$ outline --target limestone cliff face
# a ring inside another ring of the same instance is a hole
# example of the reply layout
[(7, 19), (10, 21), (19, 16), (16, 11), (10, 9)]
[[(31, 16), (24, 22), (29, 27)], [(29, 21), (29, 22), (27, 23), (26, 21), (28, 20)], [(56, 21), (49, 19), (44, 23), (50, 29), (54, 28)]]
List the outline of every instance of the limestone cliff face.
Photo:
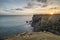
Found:
[(32, 22), (31, 26), (34, 27), (34, 31), (37, 32), (42, 31), (46, 31), (56, 33), (60, 33), (60, 14), (56, 14), (52, 15), (48, 14), (35, 14), (35, 16), (34, 14), (32, 18)]

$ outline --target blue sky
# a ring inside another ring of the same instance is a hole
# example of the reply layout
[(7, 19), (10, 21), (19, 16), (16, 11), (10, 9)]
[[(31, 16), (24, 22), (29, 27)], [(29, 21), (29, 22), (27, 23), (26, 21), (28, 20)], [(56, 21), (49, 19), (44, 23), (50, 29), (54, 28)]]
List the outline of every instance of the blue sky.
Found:
[(19, 8), (25, 6), (26, 6), (27, 2), (26, 0), (0, 0), (0, 10), (10, 9)]

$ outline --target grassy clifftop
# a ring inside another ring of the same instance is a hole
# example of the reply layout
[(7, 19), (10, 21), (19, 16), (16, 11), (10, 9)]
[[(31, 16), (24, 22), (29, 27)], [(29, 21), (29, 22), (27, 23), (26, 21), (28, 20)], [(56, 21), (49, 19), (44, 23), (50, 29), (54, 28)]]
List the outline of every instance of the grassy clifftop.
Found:
[(60, 40), (60, 36), (52, 34), (53, 33), (45, 32), (33, 32), (31, 33), (25, 33), (19, 34), (15, 36), (6, 38), (5, 40)]

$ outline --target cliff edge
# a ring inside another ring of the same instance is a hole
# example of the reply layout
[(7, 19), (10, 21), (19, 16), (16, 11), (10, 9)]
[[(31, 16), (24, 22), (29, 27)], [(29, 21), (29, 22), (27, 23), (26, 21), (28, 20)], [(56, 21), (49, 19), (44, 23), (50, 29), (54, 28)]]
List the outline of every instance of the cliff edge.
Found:
[(45, 32), (36, 32), (28, 33), (24, 32), (26, 33), (22, 33), (15, 36), (8, 37), (5, 39), (3, 40), (60, 40), (60, 36), (52, 34), (53, 33)]

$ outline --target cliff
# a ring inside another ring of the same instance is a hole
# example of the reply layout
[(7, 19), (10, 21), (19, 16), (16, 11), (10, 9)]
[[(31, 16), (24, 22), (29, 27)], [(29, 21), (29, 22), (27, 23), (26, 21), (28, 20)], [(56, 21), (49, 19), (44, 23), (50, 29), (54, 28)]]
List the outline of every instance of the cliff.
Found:
[(57, 34), (60, 34), (60, 14), (52, 14), (54, 15), (46, 14), (35, 14), (34, 16), (33, 14), (32, 20), (32, 24), (31, 25), (34, 29), (33, 30), (34, 32), (38, 32), (43, 31), (41, 32), (45, 31), (50, 32)]

